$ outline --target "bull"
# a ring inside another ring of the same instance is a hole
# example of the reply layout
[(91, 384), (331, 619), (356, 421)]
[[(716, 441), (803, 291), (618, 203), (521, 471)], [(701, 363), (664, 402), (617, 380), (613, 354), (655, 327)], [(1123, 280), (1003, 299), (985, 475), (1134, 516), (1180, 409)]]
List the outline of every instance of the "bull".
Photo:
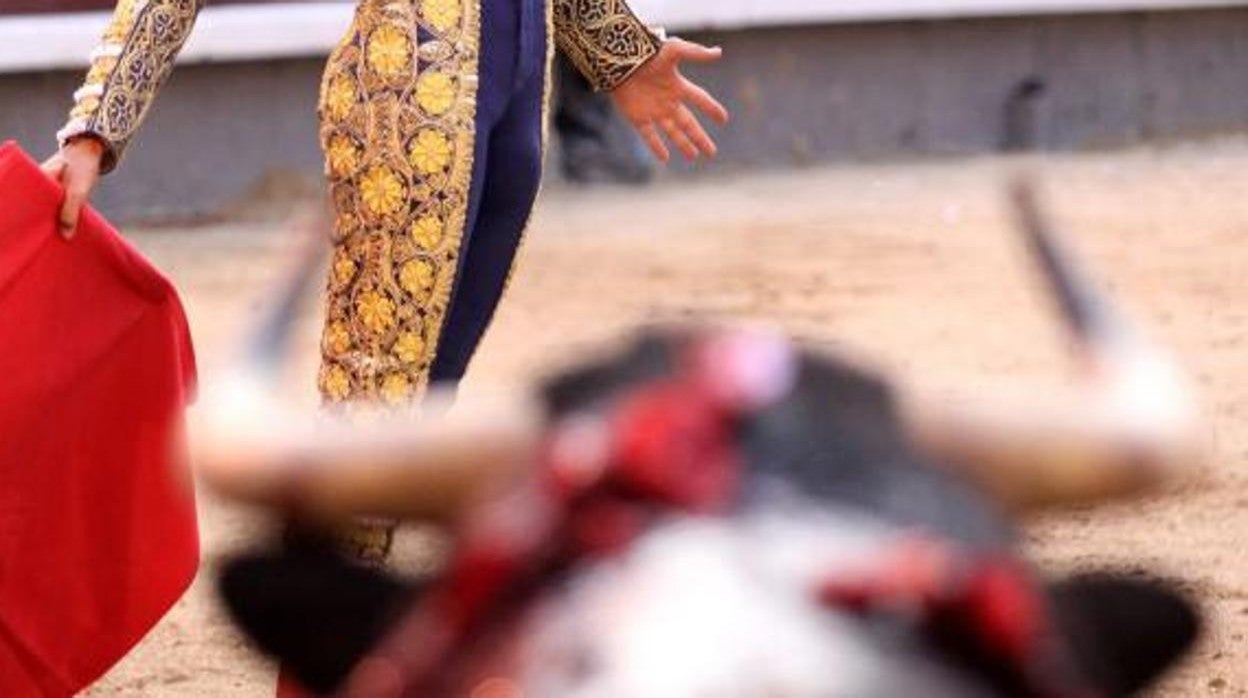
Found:
[(1140, 494), (1189, 471), (1200, 458), (1198, 410), (1174, 363), (1118, 316), (1074, 265), (1025, 181), (1011, 189), (1021, 233), (1056, 303), (1080, 367), (1077, 382), (1042, 396), (954, 401), (925, 396), (840, 356), (809, 353), (769, 333), (699, 328), (652, 331), (627, 349), (562, 373), (529, 398), (455, 409), (441, 419), (347, 427), (283, 410), (262, 386), (281, 358), (293, 306), (310, 275), (303, 263), (225, 397), (205, 400), (195, 456), (208, 484), (232, 498), (277, 509), (311, 529), (372, 515), (442, 524), (454, 540), (442, 569), (414, 580), (347, 561), (315, 536), (299, 536), (283, 550), (246, 554), (228, 563), (219, 583), (226, 605), (248, 634), (316, 693), (356, 696), (1087, 696), (1126, 696), (1147, 687), (1192, 644), (1200, 628), (1197, 608), (1172, 582), (1106, 571), (1047, 580), (1020, 553), (1015, 521), (1033, 511)]

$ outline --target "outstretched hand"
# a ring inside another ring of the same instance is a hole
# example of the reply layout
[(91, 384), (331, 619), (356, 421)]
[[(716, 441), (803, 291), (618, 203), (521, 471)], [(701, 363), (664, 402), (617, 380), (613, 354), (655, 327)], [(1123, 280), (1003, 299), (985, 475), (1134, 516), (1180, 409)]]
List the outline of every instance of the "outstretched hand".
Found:
[(76, 230), (80, 215), (100, 177), (101, 163), (104, 152), (104, 144), (93, 138), (78, 138), (64, 145), (61, 150), (43, 163), (41, 167), (45, 174), (62, 185), (65, 195), (58, 216), (58, 226), (62, 235), (70, 239)]
[(665, 41), (657, 55), (638, 69), (612, 92), (618, 109), (640, 133), (655, 156), (664, 163), (670, 161), (670, 151), (664, 140), (664, 136), (691, 162), (700, 156), (715, 157), (718, 148), (700, 123), (691, 106), (695, 107), (717, 123), (726, 124), (729, 118), (729, 112), (704, 89), (681, 75), (680, 64), (685, 60), (706, 64), (722, 58), (722, 48), (711, 48), (672, 37)]

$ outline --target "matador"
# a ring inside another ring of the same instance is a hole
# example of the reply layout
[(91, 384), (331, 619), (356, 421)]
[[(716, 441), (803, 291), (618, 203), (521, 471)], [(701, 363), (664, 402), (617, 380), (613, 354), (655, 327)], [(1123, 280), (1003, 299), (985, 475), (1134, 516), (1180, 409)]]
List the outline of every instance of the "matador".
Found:
[[(695, 108), (722, 123), (728, 114), (707, 92), (680, 74), (681, 61), (716, 61), (721, 51), (662, 36), (639, 21), (623, 0), (359, 0), (352, 26), (328, 59), (319, 101), (320, 133), (335, 220), (319, 383), (325, 402), (340, 405), (410, 405), (430, 383), (455, 383), (462, 377), (502, 295), (540, 184), (554, 48), (562, 49), (598, 90), (608, 91), (660, 159), (668, 159), (667, 139), (689, 158), (715, 155), (715, 145), (693, 114)], [(59, 133), (60, 150), (44, 166), (66, 186), (61, 228), (71, 236), (78, 212), (99, 177), (118, 165), (191, 31), (204, 0), (120, 0), (65, 126)]]

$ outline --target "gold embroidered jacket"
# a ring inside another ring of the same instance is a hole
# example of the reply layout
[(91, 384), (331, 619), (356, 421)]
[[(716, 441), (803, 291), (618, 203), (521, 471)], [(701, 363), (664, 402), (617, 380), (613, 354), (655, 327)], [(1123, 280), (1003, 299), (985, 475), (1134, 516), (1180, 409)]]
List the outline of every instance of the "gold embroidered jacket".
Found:
[[(113, 169), (146, 115), (157, 93), (171, 72), (174, 60), (190, 33), (204, 0), (120, 0), (102, 41), (91, 55), (91, 66), (83, 86), (74, 95), (75, 104), (65, 127), (57, 135), (62, 144), (78, 136), (93, 135), (106, 145), (103, 171)], [(658, 52), (660, 42), (629, 9), (626, 0), (551, 0), (556, 43), (598, 90), (612, 90)]]

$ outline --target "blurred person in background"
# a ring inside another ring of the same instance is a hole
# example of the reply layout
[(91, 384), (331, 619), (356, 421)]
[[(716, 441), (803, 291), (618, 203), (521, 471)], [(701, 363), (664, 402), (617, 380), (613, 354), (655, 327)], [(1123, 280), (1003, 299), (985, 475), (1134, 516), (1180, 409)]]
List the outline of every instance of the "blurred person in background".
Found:
[[(715, 154), (717, 148), (694, 114), (695, 108), (721, 124), (729, 117), (722, 104), (679, 72), (683, 61), (718, 61), (722, 51), (663, 36), (646, 27), (621, 0), (413, 0), (407, 2), (360, 1), (351, 29), (330, 56), (318, 107), (330, 195), (335, 217), (319, 385), (325, 403), (337, 412), (358, 414), (411, 407), (431, 382), (453, 385), (461, 379), (503, 293), (539, 187), (551, 85), (552, 57), (557, 44), (597, 92), (606, 92), (660, 160), (669, 159), (669, 142), (691, 160)], [(67, 122), (58, 135), (60, 150), (43, 165), (66, 189), (59, 225), (71, 237), (81, 210), (101, 175), (117, 167), (169, 74), (203, 4), (202, 0), (122, 0), (116, 7)], [(385, 559), (393, 532), (383, 525), (353, 533), (349, 546), (365, 559)]]
[(650, 182), (655, 174), (652, 161), (644, 145), (623, 120), (607, 95), (594, 91), (593, 87), (564, 55), (557, 58), (557, 81), (553, 123), (558, 137), (561, 172), (566, 179), (579, 184), (612, 183), (640, 185)]

